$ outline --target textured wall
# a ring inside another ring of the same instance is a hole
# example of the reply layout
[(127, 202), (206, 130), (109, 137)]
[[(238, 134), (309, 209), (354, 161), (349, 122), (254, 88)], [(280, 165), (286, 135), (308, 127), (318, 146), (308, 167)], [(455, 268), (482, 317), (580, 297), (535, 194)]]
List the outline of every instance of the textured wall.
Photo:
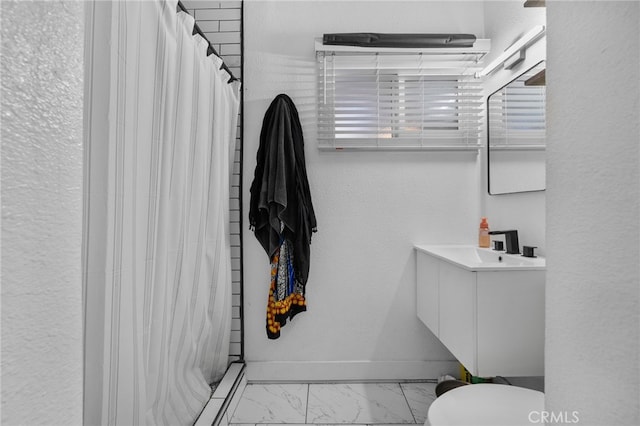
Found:
[(81, 273), (82, 188), (83, 76), (83, 7), (81, 2), (2, 2), (2, 243), (2, 425), (28, 424), (65, 425), (82, 424), (82, 296)]
[(546, 408), (555, 413), (578, 411), (580, 425), (640, 425), (640, 275), (639, 266), (640, 252), (639, 206), (640, 66), (640, 2), (547, 2), (548, 38), (547, 88), (548, 92), (547, 231), (548, 266), (546, 304)]
[[(303, 126), (308, 174), (319, 230), (314, 236), (311, 247), (311, 268), (307, 291), (309, 309), (284, 327), (280, 339), (268, 342), (265, 333), (265, 311), (269, 281), (268, 258), (250, 231), (244, 233), (245, 343), (247, 361), (299, 361), (301, 374), (320, 364), (334, 366), (344, 363), (363, 361), (407, 363), (452, 359), (451, 355), (417, 318), (415, 304), (415, 259), (412, 247), (414, 243), (470, 243), (477, 239), (478, 211), (477, 155), (473, 153), (413, 152), (330, 152), (318, 151), (316, 135), (316, 89), (314, 39), (330, 32), (376, 31), (381, 32), (460, 32), (483, 33), (483, 8), (480, 2), (416, 2), (250, 1), (245, 3), (245, 71), (244, 206), (249, 204), (248, 192), (254, 173), (260, 128), (264, 114), (272, 99), (280, 92), (288, 93), (297, 105)], [(275, 367), (264, 371), (277, 379), (291, 372)], [(391, 370), (371, 371), (379, 377)]]

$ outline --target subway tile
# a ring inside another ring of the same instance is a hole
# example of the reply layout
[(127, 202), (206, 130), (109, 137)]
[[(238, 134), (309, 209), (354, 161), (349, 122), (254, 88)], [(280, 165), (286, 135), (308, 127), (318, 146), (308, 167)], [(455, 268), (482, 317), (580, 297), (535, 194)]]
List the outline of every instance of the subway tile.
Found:
[(220, 47), (219, 53), (224, 57), (224, 55), (240, 55), (241, 53), (241, 48), (240, 44), (225, 44), (221, 46)]
[(240, 271), (238, 270), (232, 270), (232, 278), (233, 294), (240, 294), (240, 292), (239, 287), (235, 287), (236, 285), (240, 286), (240, 278), (239, 280)]
[(238, 150), (236, 150), (234, 154), (234, 162), (239, 162), (240, 160), (240, 151)]
[(241, 293), (240, 288), (240, 284), (239, 282), (235, 282), (233, 283), (232, 284), (232, 294), (236, 294), (240, 295)]
[(230, 334), (230, 341), (232, 344), (235, 343), (241, 343), (241, 337), (242, 335), (240, 331), (238, 330), (232, 330)]
[(207, 20), (241, 20), (241, 10), (238, 8), (228, 8), (226, 9), (204, 9), (196, 11), (196, 19)]
[(188, 9), (193, 9), (214, 8), (212, 7), (219, 8), (220, 5), (219, 2), (208, 0), (182, 0), (183, 5)]
[(231, 259), (232, 269), (240, 269), (240, 260), (238, 259)]
[(231, 20), (227, 21), (220, 21), (219, 30), (219, 31), (224, 32), (236, 32), (240, 33), (241, 29), (241, 21), (239, 20)]
[(239, 355), (241, 354), (241, 343), (237, 343), (233, 342), (235, 343), (230, 343), (230, 345), (229, 350), (230, 354), (234, 354)]
[[(241, 298), (239, 294), (235, 295), (232, 294), (232, 300), (233, 300), (232, 304), (235, 306), (240, 306), (240, 304)], [(238, 341), (240, 340), (235, 340)]]
[(239, 188), (237, 186), (233, 186), (231, 189), (231, 196), (235, 198), (238, 198), (239, 196)]
[[(239, 175), (240, 171), (240, 166), (239, 162), (234, 162), (233, 165), (233, 174), (235, 175)], [(238, 142), (239, 141), (236, 141), (236, 145)]]
[(241, 64), (241, 56), (239, 55), (225, 55), (224, 58), (225, 63), (230, 67), (239, 67)]
[(241, 38), (239, 33), (233, 32), (207, 32), (203, 30), (206, 36), (212, 44), (235, 44), (240, 43)]
[(232, 331), (240, 331), (241, 327), (241, 321), (238, 319), (232, 319)]
[(241, 78), (241, 68), (239, 67), (228, 66), (229, 69), (233, 74), (236, 78)]
[(226, 1), (222, 1), (218, 2), (220, 8), (235, 8), (239, 9), (242, 5), (242, 1), (240, 0), (228, 0)]
[(204, 34), (208, 36), (206, 37), (211, 41), (208, 34), (218, 32), (220, 27), (220, 22), (218, 21), (214, 21), (196, 20), (196, 22), (198, 26)]

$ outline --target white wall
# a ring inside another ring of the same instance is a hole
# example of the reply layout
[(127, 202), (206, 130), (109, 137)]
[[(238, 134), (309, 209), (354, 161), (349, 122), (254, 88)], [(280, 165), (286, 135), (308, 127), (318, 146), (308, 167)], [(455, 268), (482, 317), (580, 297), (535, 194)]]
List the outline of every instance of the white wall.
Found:
[[(487, 157), (486, 146), (483, 146), (481, 168), (481, 204), (482, 214), (487, 216), (491, 229), (518, 229), (520, 245), (538, 246), (538, 254), (545, 255), (545, 192), (539, 192), (496, 195), (492, 196), (487, 193)], [(524, 8), (522, 1), (484, 1), (485, 36), (491, 39), (492, 51), (485, 59), (485, 64), (489, 63), (519, 38), (535, 26), (546, 24), (546, 8)], [(486, 78), (485, 83), (486, 97), (494, 92), (546, 57), (546, 39), (543, 37), (527, 49), (525, 61), (512, 70), (497, 70)]]
[[(265, 312), (269, 282), (269, 260), (250, 231), (244, 231), (244, 313), (246, 360), (262, 368), (249, 370), (254, 379), (325, 378), (331, 373), (340, 377), (380, 378), (385, 374), (414, 377), (418, 374), (433, 378), (454, 364), (435, 360), (454, 360), (450, 354), (417, 318), (415, 307), (415, 261), (412, 245), (416, 243), (476, 243), (479, 220), (477, 153), (408, 152), (321, 152), (316, 148), (315, 66), (314, 39), (330, 32), (466, 32), (482, 35), (484, 30), (482, 2), (421, 2), (247, 1), (245, 5), (245, 49), (244, 204), (249, 205), (249, 186), (253, 178), (262, 119), (272, 99), (280, 92), (288, 93), (297, 105), (303, 126), (308, 175), (319, 228), (312, 241), (310, 277), (307, 288), (308, 310), (283, 327), (280, 340), (268, 341), (265, 331)], [(288, 366), (269, 367), (255, 362), (288, 361)]]
[(639, 222), (640, 56), (640, 2), (571, 2), (547, 1), (548, 43), (547, 91), (548, 95), (547, 245), (548, 257), (546, 311), (546, 409), (557, 413), (577, 411), (581, 425), (640, 425), (640, 315), (639, 254), (640, 238)]
[(83, 5), (79, 2), (1, 2), (2, 9), (2, 349), (2, 425), (67, 425), (82, 424), (82, 282), (81, 278), (83, 87)]

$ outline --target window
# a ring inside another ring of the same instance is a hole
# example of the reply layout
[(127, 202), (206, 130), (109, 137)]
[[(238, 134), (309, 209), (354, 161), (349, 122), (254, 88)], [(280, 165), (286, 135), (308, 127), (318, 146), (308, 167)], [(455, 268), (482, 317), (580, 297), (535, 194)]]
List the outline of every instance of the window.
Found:
[(318, 72), (318, 139), (320, 148), (336, 149), (349, 148), (382, 149), (478, 149), (483, 107), (481, 85), (475, 74), (480, 68), (480, 59), (489, 49), (457, 48), (439, 48), (402, 50), (390, 48), (374, 51), (369, 48), (347, 47), (323, 46), (326, 50), (316, 44)]
[(489, 137), (491, 149), (526, 149), (530, 150), (537, 149), (544, 150), (546, 142), (546, 89), (544, 81), (539, 81), (535, 78), (544, 73), (545, 63), (541, 62), (505, 86), (489, 96), (488, 101), (488, 109)]

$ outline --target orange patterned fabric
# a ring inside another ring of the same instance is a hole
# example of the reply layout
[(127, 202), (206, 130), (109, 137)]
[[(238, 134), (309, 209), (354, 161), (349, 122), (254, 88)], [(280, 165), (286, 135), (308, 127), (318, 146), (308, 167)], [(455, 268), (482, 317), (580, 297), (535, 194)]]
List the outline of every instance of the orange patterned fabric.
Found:
[(295, 274), (293, 266), (293, 256), (286, 239), (271, 257), (271, 268), (270, 287), (267, 308), (266, 329), (268, 338), (273, 339), (277, 339), (280, 335), (281, 327), (285, 325), (288, 319), (292, 319), (297, 314), (306, 310), (306, 301), (304, 293), (304, 287), (300, 282), (295, 279)]

